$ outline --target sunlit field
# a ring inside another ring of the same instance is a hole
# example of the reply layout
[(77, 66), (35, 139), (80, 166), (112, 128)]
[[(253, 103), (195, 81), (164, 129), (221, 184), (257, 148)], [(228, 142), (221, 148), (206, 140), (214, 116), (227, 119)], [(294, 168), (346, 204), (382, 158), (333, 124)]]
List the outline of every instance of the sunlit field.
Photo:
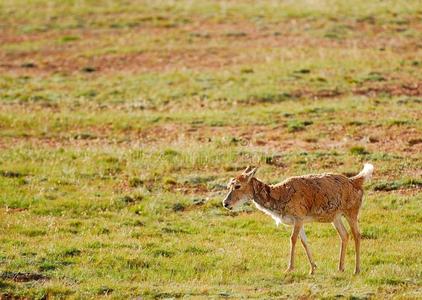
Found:
[[(207, 298), (306, 299), (422, 299), (422, 3), (418, 1), (304, 1), (184, 1), (106, 1), (0, 0), (0, 299), (110, 298), (117, 299)], [(257, 177), (268, 183), (276, 183), (291, 176), (330, 171), (354, 176), (366, 161), (375, 165), (374, 178), (365, 185), (365, 195), (360, 217), (362, 236), (362, 273), (354, 276), (354, 242), (349, 242), (344, 273), (337, 271), (340, 238), (331, 224), (307, 224), (305, 229), (318, 268), (315, 275), (308, 275), (308, 263), (301, 245), (297, 246), (296, 271), (284, 274), (288, 262), (290, 227), (276, 226), (273, 220), (249, 204), (234, 212), (221, 207), (228, 180), (250, 165), (259, 166)]]

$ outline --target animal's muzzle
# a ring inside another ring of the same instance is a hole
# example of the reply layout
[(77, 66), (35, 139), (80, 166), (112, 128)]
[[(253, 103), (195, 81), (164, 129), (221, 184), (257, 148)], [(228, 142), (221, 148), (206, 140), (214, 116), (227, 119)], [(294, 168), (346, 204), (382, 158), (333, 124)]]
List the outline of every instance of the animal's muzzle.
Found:
[(231, 204), (230, 206), (229, 202), (231, 198), (231, 193), (229, 193), (225, 198), (223, 201), (223, 206), (227, 209), (231, 209)]

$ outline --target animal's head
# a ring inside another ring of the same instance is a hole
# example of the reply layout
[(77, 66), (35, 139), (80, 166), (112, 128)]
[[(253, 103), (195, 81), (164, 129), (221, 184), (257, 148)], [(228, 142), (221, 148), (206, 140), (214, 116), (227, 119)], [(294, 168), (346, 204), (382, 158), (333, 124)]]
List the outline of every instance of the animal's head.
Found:
[(254, 176), (258, 168), (253, 168), (249, 166), (243, 171), (243, 173), (236, 177), (230, 180), (227, 187), (229, 191), (227, 195), (223, 201), (223, 206), (228, 209), (232, 209), (239, 206), (249, 200), (253, 199), (253, 189), (252, 180), (251, 180)]

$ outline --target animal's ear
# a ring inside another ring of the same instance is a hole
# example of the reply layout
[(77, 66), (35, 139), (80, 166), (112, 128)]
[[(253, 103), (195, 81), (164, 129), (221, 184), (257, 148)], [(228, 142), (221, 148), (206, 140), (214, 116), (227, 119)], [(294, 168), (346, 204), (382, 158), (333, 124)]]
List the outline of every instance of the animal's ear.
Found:
[(245, 175), (253, 169), (249, 164), (247, 167), (243, 172), (244, 175), (245, 173)]
[(255, 168), (251, 168), (248, 172), (245, 172), (245, 176), (246, 176), (248, 182), (253, 178), (258, 168), (254, 167)]
[(227, 186), (228, 190), (229, 189), (235, 179), (236, 178), (231, 178), (228, 183)]

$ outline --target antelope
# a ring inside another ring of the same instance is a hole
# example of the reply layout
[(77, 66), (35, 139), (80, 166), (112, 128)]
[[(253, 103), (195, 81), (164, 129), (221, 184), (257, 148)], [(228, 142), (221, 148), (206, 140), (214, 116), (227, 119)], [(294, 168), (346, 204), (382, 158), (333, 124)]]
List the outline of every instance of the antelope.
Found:
[(293, 227), (290, 239), (290, 254), (287, 272), (293, 271), (295, 263), (295, 246), (299, 235), (310, 265), (310, 274), (314, 274), (316, 267), (309, 247), (304, 229), (304, 223), (315, 222), (332, 223), (340, 236), (341, 242), (338, 269), (343, 273), (346, 249), (349, 237), (348, 233), (342, 221), (343, 215), (350, 226), (355, 245), (355, 274), (360, 273), (360, 250), (361, 236), (358, 224), (358, 215), (362, 202), (364, 181), (370, 180), (374, 168), (372, 164), (367, 163), (359, 174), (349, 178), (343, 175), (329, 173), (308, 175), (291, 177), (280, 183), (273, 185), (266, 184), (255, 177), (257, 169), (249, 166), (238, 176), (230, 180), (228, 184), (229, 191), (223, 202), (223, 206), (230, 210), (248, 201), (252, 201), (257, 208), (273, 218), (278, 225), (282, 223)]

